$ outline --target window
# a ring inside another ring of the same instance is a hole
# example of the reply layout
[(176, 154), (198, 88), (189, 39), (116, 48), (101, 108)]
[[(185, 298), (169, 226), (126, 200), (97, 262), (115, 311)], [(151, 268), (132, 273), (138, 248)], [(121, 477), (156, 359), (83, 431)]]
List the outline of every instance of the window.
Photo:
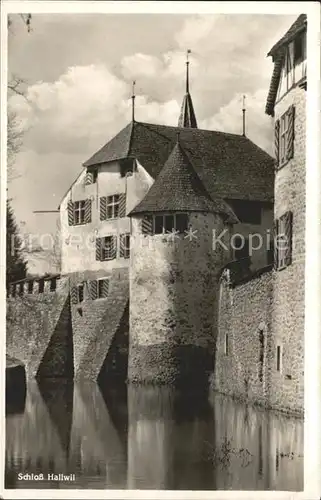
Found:
[(40, 279), (39, 282), (39, 287), (38, 291), (39, 293), (43, 293), (44, 291), (44, 279)]
[(83, 302), (84, 298), (84, 284), (82, 283), (80, 284), (78, 284), (76, 289), (77, 291), (77, 302), (79, 303)]
[(23, 283), (19, 283), (19, 295), (22, 296), (24, 292), (24, 283), (22, 282)]
[(235, 214), (241, 223), (251, 224), (256, 225), (261, 225), (262, 207), (262, 202), (246, 200), (230, 199), (226, 199), (227, 203), (231, 206)]
[(282, 370), (282, 352), (281, 347), (279, 344), (276, 349), (276, 370), (279, 372), (283, 371)]
[(275, 126), (275, 148), (276, 164), (276, 168), (279, 168), (285, 165), (294, 155), (294, 145), (295, 125), (294, 121), (295, 117), (295, 106), (290, 106), (286, 112), (276, 121)]
[(131, 158), (126, 158), (120, 161), (120, 173), (121, 177), (125, 177), (130, 175), (133, 174), (134, 168), (134, 160)]
[(83, 224), (85, 220), (85, 201), (76, 201), (78, 202), (74, 202), (74, 223), (75, 225), (79, 224)]
[(276, 269), (282, 269), (290, 265), (292, 261), (292, 218), (293, 220), (292, 212), (289, 211), (284, 214), (278, 219), (275, 222), (274, 260)]
[(130, 256), (130, 234), (123, 234), (121, 235), (120, 236), (120, 257), (123, 258), (129, 258)]
[(73, 202), (71, 199), (68, 203), (68, 223), (70, 226), (75, 225), (85, 224), (91, 222), (91, 209), (92, 201), (89, 199), (83, 200)]
[(97, 280), (97, 284), (98, 288), (97, 289), (98, 298), (105, 298), (108, 296), (109, 286), (109, 279), (104, 278), (102, 279)]
[(119, 214), (119, 195), (113, 195), (107, 197), (107, 219), (116, 218), (118, 218)]
[(56, 290), (57, 281), (56, 278), (52, 278), (50, 281), (50, 290), (51, 292)]
[(33, 293), (33, 281), (29, 281), (28, 284), (28, 293), (31, 294)]
[(166, 214), (164, 215), (155, 215), (153, 219), (153, 234), (159, 234), (170, 233), (173, 231), (178, 231), (179, 233), (183, 233), (188, 230), (188, 214)]
[(84, 181), (85, 185), (96, 183), (98, 174), (98, 169), (96, 168), (92, 169), (91, 167), (91, 169), (87, 169), (87, 170)]
[(112, 219), (124, 217), (126, 216), (126, 192), (121, 194), (116, 194), (105, 197), (100, 197), (100, 220)]
[(106, 237), (96, 239), (96, 260), (106, 261), (107, 260), (112, 260), (116, 258), (117, 250), (117, 238), (115, 235), (111, 235)]
[(306, 32), (301, 32), (285, 49), (285, 54), (282, 71), (281, 72), (277, 97), (278, 100), (295, 85), (301, 83), (306, 76)]

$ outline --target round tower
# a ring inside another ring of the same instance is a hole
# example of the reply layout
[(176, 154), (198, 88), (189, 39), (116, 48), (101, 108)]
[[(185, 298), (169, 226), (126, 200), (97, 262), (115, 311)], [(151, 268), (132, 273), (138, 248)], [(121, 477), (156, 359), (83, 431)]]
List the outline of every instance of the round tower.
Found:
[(219, 276), (222, 268), (230, 259), (228, 242), (231, 224), (238, 220), (224, 200), (211, 198), (194, 169), (188, 156), (178, 141), (155, 182), (139, 205), (129, 214), (132, 220), (131, 262), (130, 269), (130, 340), (128, 377), (131, 382), (141, 383), (170, 384), (182, 386), (207, 385), (209, 373), (213, 370), (217, 321), (216, 317)]

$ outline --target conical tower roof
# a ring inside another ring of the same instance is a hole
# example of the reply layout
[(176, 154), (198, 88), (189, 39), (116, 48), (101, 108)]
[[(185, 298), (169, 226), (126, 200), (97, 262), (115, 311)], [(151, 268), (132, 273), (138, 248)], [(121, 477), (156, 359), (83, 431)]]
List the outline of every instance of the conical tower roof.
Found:
[(224, 200), (220, 198), (213, 199), (209, 194), (193, 167), (186, 153), (178, 140), (163, 168), (143, 200), (135, 207), (129, 215), (133, 215), (141, 213), (158, 212), (170, 212), (174, 211), (189, 212), (193, 211), (200, 212), (209, 212), (222, 214), (225, 218), (234, 223), (238, 221), (234, 213)]

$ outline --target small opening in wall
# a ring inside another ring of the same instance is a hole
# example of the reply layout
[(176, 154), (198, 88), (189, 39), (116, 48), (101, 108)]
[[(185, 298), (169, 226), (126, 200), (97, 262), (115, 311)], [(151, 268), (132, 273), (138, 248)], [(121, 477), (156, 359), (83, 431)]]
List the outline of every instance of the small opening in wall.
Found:
[(278, 372), (281, 372), (281, 367), (282, 361), (281, 356), (282, 358), (281, 347), (282, 346), (278, 345), (276, 351), (276, 368)]
[(52, 278), (54, 279), (51, 279), (50, 284), (50, 290), (51, 292), (56, 290), (57, 281), (56, 278)]
[(288, 380), (292, 380), (292, 376), (288, 374), (284, 377)]
[(228, 334), (225, 334), (224, 352), (226, 356), (228, 356), (229, 350), (229, 343)]
[(33, 293), (33, 283), (34, 285), (33, 281), (29, 281), (28, 284), (28, 293), (31, 294)]

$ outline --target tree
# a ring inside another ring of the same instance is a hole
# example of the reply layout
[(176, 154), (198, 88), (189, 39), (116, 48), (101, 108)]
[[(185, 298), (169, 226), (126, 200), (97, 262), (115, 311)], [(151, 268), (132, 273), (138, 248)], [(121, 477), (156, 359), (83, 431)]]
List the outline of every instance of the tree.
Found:
[[(13, 210), (10, 204), (10, 200), (7, 198), (6, 209), (6, 280), (7, 286), (11, 282), (26, 278), (27, 264), (24, 258), (21, 239), (16, 222)], [(7, 119), (7, 167), (8, 181), (10, 182), (14, 176), (14, 159), (21, 146), (22, 140), (22, 130), (19, 123), (18, 117), (9, 108)], [(23, 80), (17, 77), (11, 77), (8, 83), (8, 90), (17, 94), (24, 95), (20, 88)], [(31, 14), (20, 16), (24, 24), (26, 25), (29, 33), (30, 29)], [(12, 25), (12, 19), (9, 15), (8, 20), (8, 28), (11, 29)]]
[(19, 234), (14, 215), (13, 211), (10, 205), (9, 200), (7, 200), (7, 210), (6, 219), (7, 229), (6, 252), (6, 279), (7, 285), (12, 282), (26, 278), (27, 268), (27, 264), (24, 259), (22, 251), (22, 243)]

